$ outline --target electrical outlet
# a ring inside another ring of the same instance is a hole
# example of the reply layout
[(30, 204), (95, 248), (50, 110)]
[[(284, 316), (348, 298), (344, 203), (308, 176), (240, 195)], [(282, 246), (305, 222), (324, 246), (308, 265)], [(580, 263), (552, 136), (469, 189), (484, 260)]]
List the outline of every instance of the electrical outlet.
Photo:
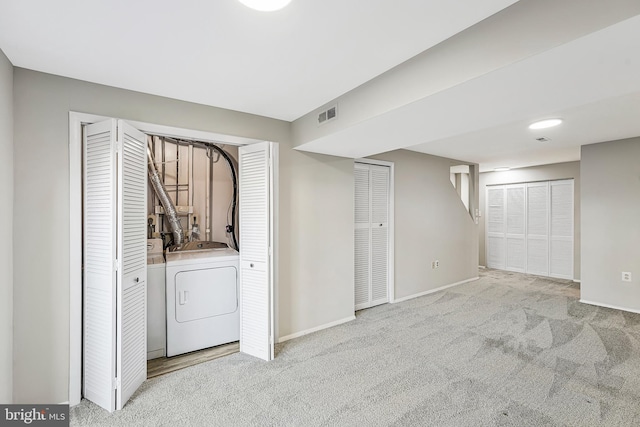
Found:
[(632, 276), (631, 272), (622, 272), (621, 276), (621, 280), (627, 282), (631, 282), (632, 280)]
[(432, 261), (432, 269), (440, 268), (439, 267), (439, 260), (434, 260), (436, 261)]

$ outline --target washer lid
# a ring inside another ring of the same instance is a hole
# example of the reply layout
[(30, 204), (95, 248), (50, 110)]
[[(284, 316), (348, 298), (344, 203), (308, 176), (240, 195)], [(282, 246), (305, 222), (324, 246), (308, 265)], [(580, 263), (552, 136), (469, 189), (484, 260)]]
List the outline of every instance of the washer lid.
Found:
[(167, 263), (183, 262), (189, 260), (205, 259), (217, 262), (227, 259), (234, 260), (238, 260), (239, 253), (233, 249), (227, 248), (222, 248), (218, 249), (210, 249), (204, 250), (184, 251), (168, 252), (166, 255), (166, 259)]

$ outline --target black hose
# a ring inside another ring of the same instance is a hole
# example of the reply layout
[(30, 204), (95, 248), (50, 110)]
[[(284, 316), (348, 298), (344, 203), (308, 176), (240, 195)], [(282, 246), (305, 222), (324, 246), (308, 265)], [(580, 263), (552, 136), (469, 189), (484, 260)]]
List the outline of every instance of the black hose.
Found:
[(232, 209), (231, 232), (233, 244), (236, 250), (240, 251), (238, 240), (236, 234), (237, 233), (236, 220), (237, 203), (238, 185), (236, 171), (233, 162), (228, 153), (216, 145), (212, 143), (201, 141), (192, 141), (174, 138), (166, 137), (166, 139), (173, 140), (180, 144), (191, 145), (198, 145), (211, 148), (220, 154), (227, 162), (231, 171), (233, 187)]
[(240, 250), (238, 242), (236, 235), (236, 221), (237, 199), (238, 185), (237, 180), (236, 171), (234, 167), (233, 162), (227, 152), (215, 145), (207, 143), (203, 143), (207, 146), (210, 147), (219, 153), (227, 162), (231, 171), (233, 187), (232, 208), (231, 231), (233, 243), (237, 251)]

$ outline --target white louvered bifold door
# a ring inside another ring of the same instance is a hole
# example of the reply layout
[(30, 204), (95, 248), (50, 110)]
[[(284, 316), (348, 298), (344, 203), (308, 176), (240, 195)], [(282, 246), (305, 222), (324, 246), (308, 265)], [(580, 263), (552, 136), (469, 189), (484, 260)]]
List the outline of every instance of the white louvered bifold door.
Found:
[(146, 301), (146, 263), (147, 251), (146, 247), (147, 191), (147, 154), (146, 135), (124, 122), (118, 120), (118, 141), (119, 145), (118, 166), (118, 233), (117, 256), (119, 263), (117, 275), (118, 279), (117, 314), (117, 378), (116, 409), (121, 409), (130, 397), (147, 378), (146, 350)]
[(527, 273), (548, 276), (549, 274), (549, 241), (548, 237), (549, 229), (548, 225), (549, 213), (549, 182), (527, 183)]
[(550, 184), (550, 263), (549, 276), (568, 279), (573, 279), (573, 244), (574, 226), (573, 222), (574, 214), (573, 198), (574, 192), (574, 184), (573, 180), (551, 181)]
[(384, 166), (354, 163), (355, 217), (354, 231), (355, 287), (355, 311), (388, 302), (389, 270), (389, 214), (390, 186), (390, 167)]
[(510, 271), (525, 272), (526, 253), (525, 242), (525, 185), (518, 184), (516, 185), (506, 185), (506, 262), (505, 269)]
[(564, 180), (493, 186), (487, 187), (487, 203), (486, 258), (488, 267), (568, 279), (573, 279), (574, 191), (574, 180)]
[(239, 204), (240, 214), (239, 218), (240, 236), (240, 306), (241, 310), (240, 333), (240, 351), (264, 360), (271, 360), (274, 354), (273, 345), (273, 259), (272, 255), (273, 235), (273, 208), (274, 192), (273, 185), (275, 172), (271, 166), (277, 145), (269, 142), (262, 142), (239, 148)]
[(386, 166), (370, 165), (371, 211), (371, 306), (382, 304), (388, 302), (388, 246), (389, 214), (389, 188), (390, 168)]
[(116, 167), (116, 121), (110, 120), (86, 126), (84, 130), (83, 146), (84, 156), (83, 196), (84, 200), (83, 229), (83, 391), (84, 397), (111, 412), (115, 410), (116, 342), (116, 274), (115, 268), (116, 250), (116, 198), (117, 190)]
[(505, 247), (505, 234), (506, 229), (505, 222), (505, 190), (503, 186), (497, 187), (487, 187), (487, 192), (486, 201), (487, 205), (486, 242), (486, 262), (488, 268), (504, 269), (506, 264)]
[(146, 191), (147, 187), (146, 136), (123, 122), (113, 119), (86, 126), (84, 132), (83, 223), (84, 318), (83, 396), (111, 412), (121, 408), (146, 378)]
[(371, 264), (370, 259), (371, 255), (370, 250), (370, 224), (371, 220), (370, 211), (370, 198), (369, 169), (368, 165), (355, 163), (354, 168), (355, 192), (355, 239), (354, 243), (355, 257), (355, 306), (356, 310), (368, 305), (370, 301), (370, 292)]

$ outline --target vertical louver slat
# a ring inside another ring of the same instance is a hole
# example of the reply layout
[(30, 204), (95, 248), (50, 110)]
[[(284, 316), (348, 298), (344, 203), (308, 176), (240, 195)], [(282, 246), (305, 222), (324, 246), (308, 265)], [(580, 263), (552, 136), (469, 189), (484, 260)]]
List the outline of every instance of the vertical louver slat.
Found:
[(371, 222), (374, 224), (378, 224), (382, 223), (385, 228), (388, 222), (389, 187), (389, 167), (371, 166), (371, 192), (372, 196), (371, 207), (372, 217)]
[(355, 182), (355, 224), (364, 224), (368, 225), (370, 221), (369, 194), (370, 193), (369, 186), (369, 170), (361, 168), (357, 163), (354, 170)]
[(372, 305), (388, 302), (388, 235), (386, 227), (374, 228), (372, 230), (372, 236), (371, 240), (372, 244), (371, 269), (371, 299)]
[(497, 268), (499, 269), (504, 268), (505, 250), (504, 237), (496, 236), (487, 236), (487, 266), (490, 268)]
[(115, 357), (116, 277), (114, 269), (114, 262), (116, 254), (116, 185), (115, 122), (110, 121), (89, 125), (84, 128), (84, 165), (83, 188), (84, 206), (83, 223), (83, 291), (84, 297), (83, 377), (84, 397), (109, 411), (115, 411), (115, 394), (113, 384), (115, 376)]
[(507, 225), (506, 229), (508, 234), (524, 235), (525, 230), (524, 216), (525, 210), (525, 198), (524, 196), (525, 190), (524, 186), (518, 185), (520, 186), (511, 186), (507, 188)]
[(504, 233), (504, 187), (494, 187), (487, 190), (488, 216), (488, 231), (492, 233)]
[(355, 302), (356, 306), (368, 303), (369, 301), (370, 264), (369, 242), (370, 228), (361, 228), (355, 230)]

